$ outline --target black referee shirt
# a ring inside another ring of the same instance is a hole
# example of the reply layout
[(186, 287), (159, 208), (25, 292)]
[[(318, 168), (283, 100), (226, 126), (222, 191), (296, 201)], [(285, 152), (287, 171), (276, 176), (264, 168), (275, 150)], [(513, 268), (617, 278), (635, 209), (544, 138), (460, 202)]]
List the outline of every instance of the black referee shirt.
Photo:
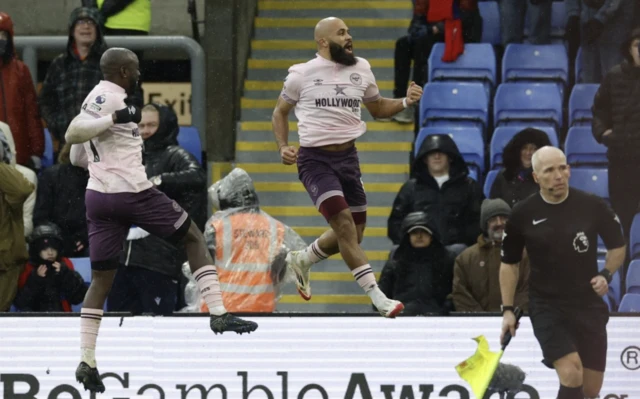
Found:
[(530, 278), (529, 283), (530, 297), (545, 300), (574, 303), (602, 301), (594, 291), (589, 281), (598, 273), (597, 256), (597, 238), (601, 237), (607, 249), (621, 248), (625, 243), (619, 219), (603, 199), (576, 189), (570, 188), (568, 198), (559, 204), (551, 204), (545, 201), (538, 192), (515, 205), (506, 226), (502, 247), (502, 263), (513, 264), (520, 262), (525, 246), (530, 259)]

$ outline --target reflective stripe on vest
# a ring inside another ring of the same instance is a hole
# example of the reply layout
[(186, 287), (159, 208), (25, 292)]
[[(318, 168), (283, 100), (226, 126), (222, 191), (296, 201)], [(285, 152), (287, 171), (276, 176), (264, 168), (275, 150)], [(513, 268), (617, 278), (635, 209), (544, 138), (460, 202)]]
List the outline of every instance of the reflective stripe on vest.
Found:
[(255, 213), (237, 213), (213, 222), (216, 234), (216, 264), (225, 306), (230, 312), (273, 312), (275, 308), (275, 293), (271, 276), (271, 264), (281, 249), (284, 238), (284, 227), (274, 219)]
[[(109, 17), (105, 23), (105, 27), (112, 29), (127, 29), (139, 31), (149, 32), (151, 24), (151, 0), (135, 0), (120, 12)], [(98, 9), (101, 9), (104, 2), (104, 0), (97, 0)]]

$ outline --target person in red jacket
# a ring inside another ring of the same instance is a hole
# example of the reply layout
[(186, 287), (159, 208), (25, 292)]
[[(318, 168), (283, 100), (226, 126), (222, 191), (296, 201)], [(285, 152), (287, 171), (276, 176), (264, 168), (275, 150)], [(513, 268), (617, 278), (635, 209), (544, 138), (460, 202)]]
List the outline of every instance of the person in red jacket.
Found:
[(14, 35), (13, 22), (8, 14), (0, 11), (0, 120), (8, 124), (11, 129), (15, 143), (17, 156), (17, 163), (36, 170), (40, 168), (40, 160), (44, 151), (44, 133), (38, 106), (36, 93), (30, 73), (26, 65), (17, 58), (13, 39)]
[(29, 254), (29, 260), (19, 278), (18, 283), (18, 293), (13, 304), (21, 311), (60, 312), (72, 312), (71, 305), (77, 305), (82, 303), (88, 287), (81, 276), (76, 272), (70, 259), (60, 256), (63, 244), (60, 230), (55, 224), (44, 224), (36, 227), (30, 237)]

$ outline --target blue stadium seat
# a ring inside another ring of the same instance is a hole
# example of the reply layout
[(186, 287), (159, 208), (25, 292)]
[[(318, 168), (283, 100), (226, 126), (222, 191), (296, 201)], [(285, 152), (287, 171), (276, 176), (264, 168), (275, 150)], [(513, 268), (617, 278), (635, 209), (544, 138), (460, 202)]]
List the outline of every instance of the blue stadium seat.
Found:
[(607, 150), (606, 146), (601, 144), (596, 141), (592, 134), (591, 127), (581, 126), (576, 126), (569, 129), (565, 142), (565, 153), (569, 164), (576, 167), (588, 166), (607, 167), (608, 161), (606, 154)]
[(483, 132), (487, 129), (489, 117), (488, 112), (489, 102), (484, 87), (481, 83), (437, 82), (431, 82), (424, 86), (424, 94), (420, 103), (420, 127), (455, 123), (457, 126), (466, 127), (472, 126), (481, 128)]
[(502, 61), (502, 82), (552, 82), (556, 83), (561, 93), (568, 84), (569, 68), (566, 46), (557, 44), (542, 45), (522, 44), (509, 44), (506, 48)]
[(54, 157), (53, 142), (50, 133), (48, 129), (44, 129), (45, 148), (44, 151), (43, 156), (41, 160), (42, 164), (42, 168), (46, 168), (52, 166), (54, 163)]
[(609, 312), (612, 312), (612, 309), (611, 300), (610, 300), (608, 295), (606, 295), (602, 297), (603, 301), (604, 301), (608, 308)]
[(482, 28), (483, 28), (481, 42), (484, 43), (489, 43), (495, 45), (501, 45), (501, 31), (500, 16), (498, 4), (496, 1), (487, 1), (485, 2), (479, 2), (478, 7), (483, 21)]
[(555, 84), (551, 83), (503, 83), (498, 86), (494, 100), (494, 122), (496, 126), (532, 124), (539, 126), (550, 126), (558, 129), (562, 128), (563, 123), (562, 98)]
[(583, 82), (582, 75), (582, 49), (583, 48), (579, 47), (576, 56), (574, 68), (575, 78), (575, 82), (576, 84), (581, 83)]
[(181, 126), (179, 132), (177, 139), (180, 146), (190, 152), (197, 159), (199, 163), (202, 163), (202, 148), (201, 144), (200, 135), (197, 128), (193, 126)]
[(442, 57), (445, 47), (444, 43), (436, 43), (433, 48), (430, 55), (428, 64), (429, 68), (429, 81), (479, 81), (484, 84), (488, 94), (492, 93), (493, 89), (496, 84), (496, 58), (494, 50), (491, 44), (485, 43), (475, 43), (465, 44), (464, 49), (464, 53), (454, 62), (443, 62)]
[(491, 189), (496, 178), (496, 177), (500, 171), (498, 170), (490, 170), (487, 174), (484, 182), (483, 191), (484, 195), (486, 198), (490, 198), (490, 195)]
[[(489, 148), (490, 148), (490, 169), (502, 168), (502, 155), (504, 148), (513, 137), (522, 130), (529, 126), (501, 126), (495, 129), (492, 136)], [(543, 131), (547, 134), (552, 145), (558, 148), (558, 139), (556, 131), (553, 127), (537, 126), (530, 126)]]
[(626, 292), (629, 293), (640, 294), (640, 260), (632, 260), (629, 265), (626, 276)]
[[(553, 1), (552, 4), (551, 29), (551, 39), (563, 39), (565, 34), (565, 29), (567, 17), (566, 13), (566, 9), (564, 1)], [(527, 14), (525, 20), (525, 29), (524, 34), (528, 37), (531, 31), (531, 17), (530, 12), (531, 8), (527, 6)]]
[(591, 108), (593, 104), (594, 97), (599, 87), (599, 84), (576, 84), (572, 89), (569, 101), (569, 109), (568, 122), (569, 126), (591, 126), (591, 121), (593, 118)]
[(596, 195), (608, 201), (609, 201), (608, 184), (608, 170), (606, 169), (584, 168), (586, 169), (575, 169), (571, 171), (570, 184), (571, 187)]
[(627, 294), (623, 297), (618, 310), (620, 312), (632, 313), (636, 313), (640, 312), (640, 294), (636, 294), (630, 293), (632, 294)]
[(632, 224), (630, 231), (630, 235), (629, 239), (630, 243), (629, 245), (630, 249), (630, 253), (631, 259), (636, 259), (640, 258), (640, 213), (635, 215)]
[(91, 280), (91, 265), (90, 258), (86, 257), (84, 258), (70, 258), (73, 264), (75, 270), (81, 275), (84, 280), (86, 284), (90, 284)]
[(484, 171), (484, 143), (482, 133), (478, 128), (468, 127), (432, 126), (421, 129), (415, 143), (414, 155), (417, 155), (422, 143), (427, 136), (435, 134), (447, 134), (453, 139), (470, 170), (475, 172), (474, 180), (478, 181), (478, 176), (482, 175)]

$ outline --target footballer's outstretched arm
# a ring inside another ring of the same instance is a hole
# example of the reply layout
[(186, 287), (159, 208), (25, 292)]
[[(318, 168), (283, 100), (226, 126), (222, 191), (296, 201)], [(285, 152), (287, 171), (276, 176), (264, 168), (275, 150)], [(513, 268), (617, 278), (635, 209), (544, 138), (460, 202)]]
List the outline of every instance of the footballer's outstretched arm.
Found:
[(92, 118), (82, 114), (80, 114), (74, 118), (67, 129), (65, 136), (66, 143), (75, 144), (80, 144), (88, 141), (96, 137), (104, 132), (114, 125), (116, 117), (115, 114), (111, 114), (97, 118)]

